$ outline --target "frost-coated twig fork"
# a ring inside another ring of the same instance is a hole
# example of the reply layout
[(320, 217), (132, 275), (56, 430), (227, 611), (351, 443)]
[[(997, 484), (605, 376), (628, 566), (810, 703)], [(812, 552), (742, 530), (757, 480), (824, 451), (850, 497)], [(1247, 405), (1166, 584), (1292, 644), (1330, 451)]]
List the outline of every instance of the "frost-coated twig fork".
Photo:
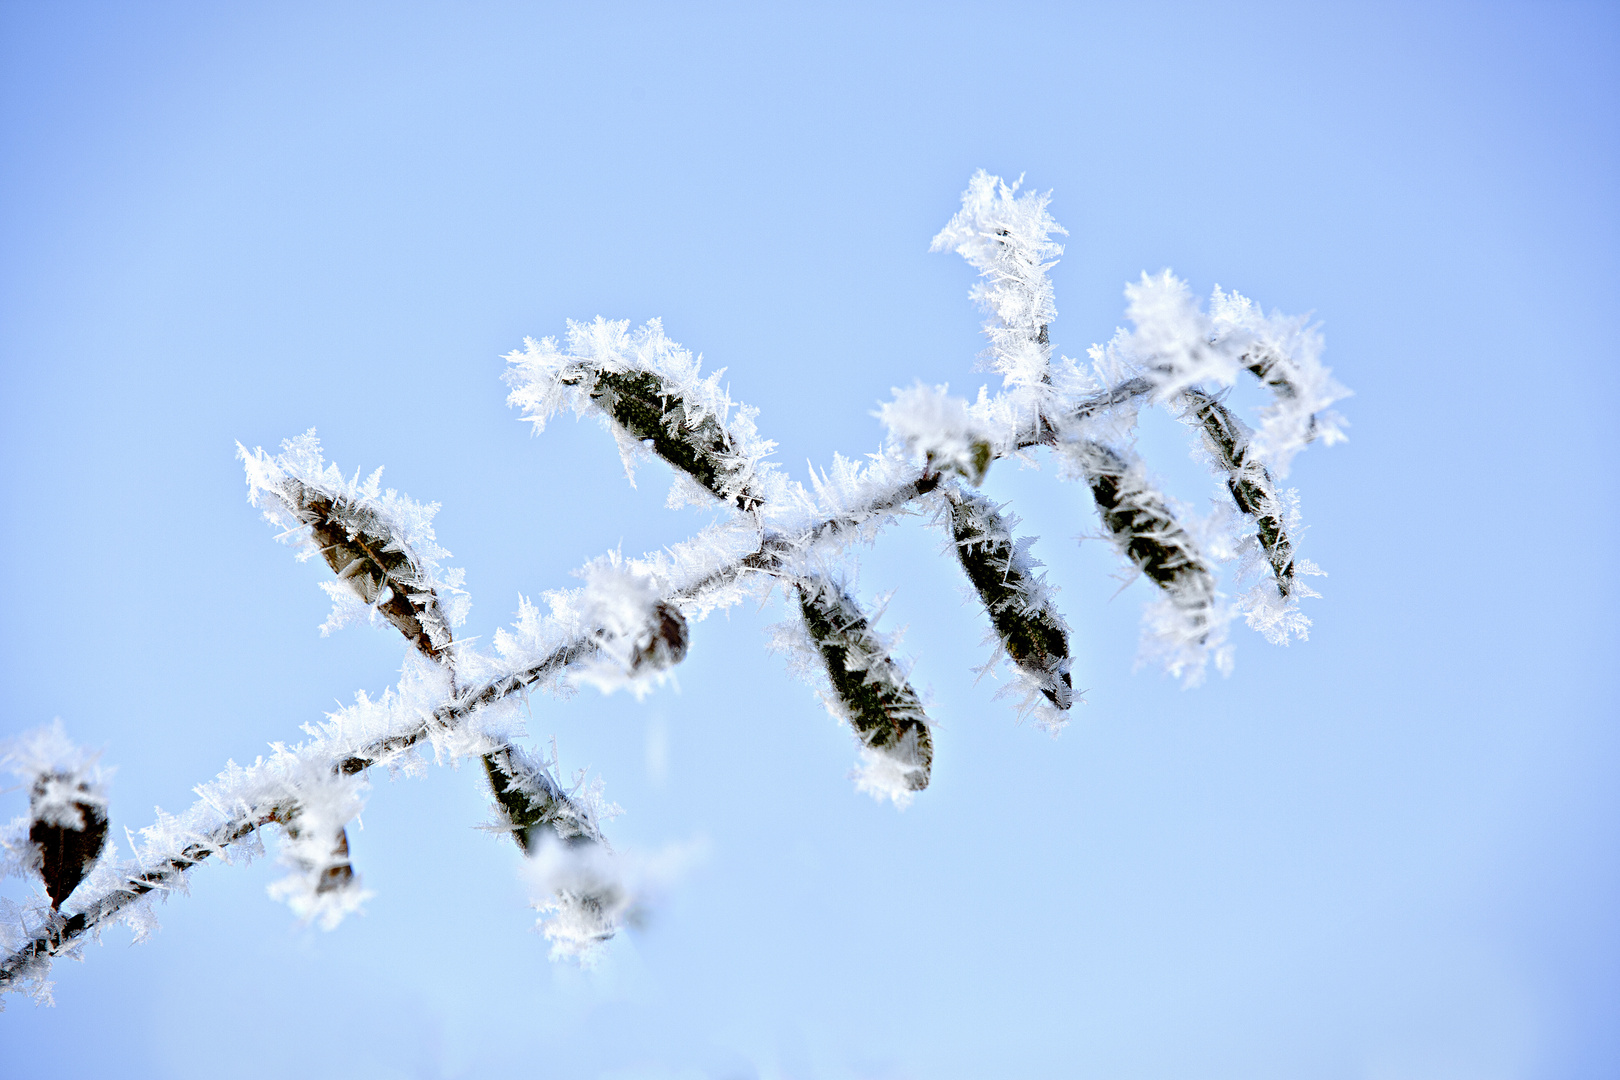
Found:
[[(399, 684), (304, 727), (307, 737), (198, 786), (196, 804), (145, 827), (129, 861), (107, 849), (106, 775), (54, 725), (14, 741), (6, 757), (30, 787), (30, 810), (0, 835), (5, 872), (37, 883), (31, 902), (0, 901), (0, 987), (50, 999), (49, 965), (115, 921), (150, 934), (153, 896), (185, 887), (189, 871), (208, 859), (256, 855), (265, 826), (280, 825), (285, 876), (270, 888), (302, 918), (330, 928), (367, 899), (345, 832), (363, 806), (372, 767), (413, 775), (433, 761), (479, 760), (489, 786), (494, 822), (543, 873), (536, 903), (555, 955), (586, 955), (614, 934), (638, 901), (634, 869), (613, 853), (601, 828), (614, 809), (582, 774), (565, 784), (555, 758), (525, 752), (522, 700), (532, 688), (566, 693), (580, 683), (644, 694), (687, 654), (689, 622), (747, 599), (780, 598), (787, 610), (770, 643), (818, 687), (830, 712), (857, 738), (856, 787), (903, 807), (928, 786), (935, 749), (930, 720), (905, 663), (859, 598), (852, 551), (904, 513), (929, 514), (986, 611), (991, 638), (1023, 711), (1055, 735), (1077, 703), (1070, 630), (1014, 516), (976, 490), (995, 461), (1044, 453), (1089, 489), (1105, 536), (1157, 593), (1144, 621), (1142, 656), (1190, 686), (1232, 662), (1228, 626), (1238, 616), (1276, 644), (1307, 636), (1304, 577), (1321, 572), (1298, 556), (1298, 497), (1278, 485), (1305, 444), (1342, 440), (1342, 421), (1328, 408), (1346, 393), (1320, 363), (1321, 337), (1304, 319), (1265, 314), (1245, 297), (1216, 288), (1206, 310), (1168, 270), (1127, 287), (1129, 329), (1090, 349), (1085, 363), (1054, 354), (1051, 268), (1062, 251), (1046, 197), (978, 172), (933, 248), (960, 252), (981, 274), (971, 294), (990, 314), (983, 365), (1003, 381), (969, 401), (921, 384), (899, 391), (879, 412), (890, 436), (883, 450), (860, 463), (835, 455), (831, 467), (796, 483), (770, 460), (774, 446), (698, 358), (665, 336), (661, 322), (570, 321), (564, 339), (529, 340), (508, 358), (509, 400), (538, 431), (562, 409), (596, 416), (615, 437), (627, 470), (654, 456), (675, 470), (670, 503), (726, 507), (728, 514), (684, 543), (637, 559), (611, 553), (580, 568), (583, 587), (544, 594), (548, 612), (521, 598), (517, 619), (483, 651), (453, 637), (469, 608), (462, 570), (446, 567), (431, 524), (437, 509), (327, 464), (313, 432), (285, 441), (278, 455), (239, 447), (253, 502), (302, 559), (320, 555), (335, 576), (321, 584), (334, 603), (323, 633), (355, 621), (391, 623), (409, 643)], [(1134, 448), (1137, 415), (1162, 404), (1187, 425), (1221, 489), (1214, 511), (1197, 516), (1161, 492)], [(1272, 395), (1252, 428), (1227, 405), (1224, 391), (1249, 375)], [(1236, 563), (1241, 592), (1231, 597), (1219, 585), (1222, 564)]]

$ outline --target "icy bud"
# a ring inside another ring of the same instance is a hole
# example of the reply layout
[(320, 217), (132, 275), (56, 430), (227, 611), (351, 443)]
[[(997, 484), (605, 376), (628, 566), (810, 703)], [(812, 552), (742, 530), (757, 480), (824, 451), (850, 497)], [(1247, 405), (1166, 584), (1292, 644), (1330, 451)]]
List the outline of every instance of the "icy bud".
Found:
[(667, 845), (656, 853), (613, 852), (604, 845), (579, 843), (543, 837), (522, 870), (531, 890), (531, 905), (539, 911), (538, 928), (552, 944), (551, 959), (570, 958), (589, 966), (601, 949), (624, 925), (641, 925), (658, 899), (692, 863), (703, 857), (705, 846), (701, 841)]
[(70, 742), (59, 719), (4, 746), (4, 759), (12, 772), (29, 785), (28, 849), (21, 855), (26, 868), (41, 876), (53, 909), (59, 909), (101, 855), (108, 829), (106, 774), (97, 764), (99, 753), (87, 752)]
[(990, 501), (978, 496), (965, 496), (951, 502), (951, 525), (958, 559), (982, 601), (996, 633), (1026, 688), (1035, 696), (1027, 705), (1039, 708), (1040, 723), (1055, 734), (1067, 720), (1064, 715), (1074, 702), (1066, 624), (1052, 603), (1044, 577), (1034, 571), (1039, 564), (1029, 557), (1028, 549), (1034, 538), (1015, 541), (1012, 531), (1018, 519), (1002, 516)]
[(380, 468), (363, 483), (357, 477), (347, 481), (336, 467), (325, 463), (313, 430), (282, 443), (282, 454), (272, 457), (257, 449), (250, 453), (238, 443), (238, 455), (246, 466), (251, 504), (263, 507), (266, 519), (301, 545), (300, 559), (320, 553), (338, 579), (322, 585), (334, 601), (334, 612), (322, 629), (324, 634), (371, 612), (382, 614), (420, 651), (436, 660), (450, 643), (452, 628), (464, 621), (470, 602), (462, 586), (464, 571), (439, 566), (451, 554), (437, 544), (431, 522), (439, 504), (424, 505), (380, 485)]
[(639, 698), (664, 678), (668, 669), (685, 658), (688, 644), (687, 622), (678, 608), (661, 598), (652, 580), (631, 570), (615, 553), (585, 568), (586, 584), (581, 605), (582, 616), (596, 631), (599, 658), (580, 669), (578, 677), (607, 693), (622, 687), (630, 689)]
[(981, 483), (992, 459), (993, 449), (988, 435), (982, 431), (972, 415), (967, 400), (948, 396), (946, 385), (931, 388), (919, 383), (907, 389), (894, 389), (895, 400), (881, 405), (877, 413), (893, 440), (903, 445), (910, 454), (923, 456), (926, 469), (932, 472), (955, 472), (976, 485)]
[(809, 578), (797, 583), (802, 623), (823, 660), (833, 694), (827, 699), (830, 712), (849, 723), (862, 747), (862, 764), (856, 774), (857, 786), (877, 798), (890, 798), (898, 807), (908, 805), (914, 793), (927, 788), (932, 758), (931, 736), (922, 703), (855, 601), (844, 589), (824, 578)]
[(1279, 477), (1287, 477), (1293, 455), (1318, 438), (1327, 446), (1346, 439), (1344, 419), (1328, 407), (1350, 394), (1319, 360), (1324, 347), (1322, 334), (1303, 317), (1288, 317), (1275, 312), (1266, 317), (1257, 304), (1235, 292), (1225, 292), (1216, 286), (1211, 299), (1211, 320), (1217, 335), (1232, 342), (1232, 351), (1240, 351), (1239, 362), (1273, 392), (1273, 404), (1261, 410), (1262, 423), (1254, 439), (1256, 452), (1272, 466)]
[(630, 895), (617, 878), (610, 853), (598, 843), (573, 844), (547, 836), (540, 839), (524, 869), (536, 896), (531, 905), (542, 914), (537, 924), (552, 945), (552, 960), (565, 957), (588, 963), (604, 943), (615, 936), (631, 902)]
[(345, 823), (357, 817), (363, 808), (364, 779), (323, 772), (318, 764), (311, 763), (304, 778), (295, 785), (296, 800), (277, 816), (286, 833), (279, 860), (291, 872), (268, 887), (268, 895), (287, 904), (301, 921), (317, 923), (323, 930), (334, 930), (347, 915), (358, 912), (372, 893), (363, 889), (351, 863)]

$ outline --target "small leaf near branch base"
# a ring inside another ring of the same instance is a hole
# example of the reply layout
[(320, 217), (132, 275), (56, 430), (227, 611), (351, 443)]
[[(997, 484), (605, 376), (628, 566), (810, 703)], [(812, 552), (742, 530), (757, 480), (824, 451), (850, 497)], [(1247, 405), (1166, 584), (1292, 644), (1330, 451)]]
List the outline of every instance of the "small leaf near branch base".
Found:
[(105, 845), (108, 827), (104, 798), (98, 797), (84, 778), (65, 772), (54, 772), (36, 777), (31, 793), (31, 820), (28, 836), (37, 853), (38, 867), (53, 909), (58, 909), (84, 878), (99, 857)]

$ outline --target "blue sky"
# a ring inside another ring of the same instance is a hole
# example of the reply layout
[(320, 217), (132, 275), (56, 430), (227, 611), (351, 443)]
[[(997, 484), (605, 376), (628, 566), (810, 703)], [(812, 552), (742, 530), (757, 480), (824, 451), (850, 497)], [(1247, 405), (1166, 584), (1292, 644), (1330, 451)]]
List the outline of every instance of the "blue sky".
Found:
[[(908, 522), (863, 556), (862, 595), (896, 590), (889, 612), (936, 703), (935, 784), (903, 814), (853, 791), (850, 738), (762, 646), (780, 611), (741, 609), (697, 625), (677, 693), (534, 701), (531, 726), (626, 809), (609, 836), (632, 848), (700, 841), (708, 854), (592, 972), (551, 964), (524, 901), (516, 852), (472, 828), (487, 814), (476, 769), (376, 784), (353, 848), (375, 900), (333, 934), (304, 929), (264, 894), (275, 864), (203, 868), (138, 949), (121, 929), (57, 972), (56, 1009), (6, 1002), (2, 1075), (463, 1077), (503, 1070), (584, 1077), (1593, 1077), (1620, 1072), (1620, 800), (1614, 628), (1617, 156), (1616, 14), (1604, 5), (1192, 5), (814, 8), (500, 5), (7, 5), (0, 14), (0, 500), (11, 615), (0, 630), (0, 735), (60, 718), (114, 765), (113, 833), (189, 804), (192, 786), (398, 673), (401, 646), (392, 632), (352, 629), (323, 640), (319, 567), (294, 563), (247, 506), (233, 441), (268, 447), (313, 425), (335, 461), (442, 504), (437, 534), (468, 572), (472, 634), (485, 637), (588, 557), (676, 543), (705, 519), (664, 509), (661, 466), (626, 486), (610, 439), (593, 424), (558, 423), (536, 440), (503, 404), (500, 355), (577, 317), (652, 318), (727, 375), (793, 473), (878, 446), (877, 404), (917, 378), (971, 394), (980, 339), (965, 263), (926, 251), (975, 168), (1028, 178), (1071, 232), (1056, 281), (1058, 348), (1077, 357), (1121, 322), (1125, 281), (1170, 266), (1201, 295), (1217, 284), (1322, 321), (1352, 440), (1298, 460), (1308, 555), (1327, 569), (1310, 642), (1280, 650), (1242, 633), (1234, 675), (1192, 692), (1132, 665), (1145, 584), (1120, 588), (1085, 491), (1000, 464), (986, 487), (1025, 518), (1075, 632), (1076, 677), (1091, 701), (1054, 742), (973, 681), (984, 627), (933, 533)], [(1143, 450), (1175, 492), (1199, 499), (1206, 487), (1169, 422), (1145, 430)]]

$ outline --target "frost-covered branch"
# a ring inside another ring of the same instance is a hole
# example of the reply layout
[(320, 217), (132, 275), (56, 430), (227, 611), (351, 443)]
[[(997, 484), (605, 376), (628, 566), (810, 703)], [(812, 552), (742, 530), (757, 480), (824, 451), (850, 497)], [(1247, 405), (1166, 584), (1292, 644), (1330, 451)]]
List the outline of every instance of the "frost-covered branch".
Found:
[[(536, 762), (506, 738), (513, 717), (495, 712), (534, 687), (559, 685), (567, 672), (597, 669), (613, 634), (596, 625), (581, 628), (541, 653), (533, 649), (547, 631), (531, 606), (531, 622), (497, 636), (516, 665), (470, 653), (460, 664), (483, 676), (481, 682), (454, 684), (448, 618), (440, 643), (399, 626), (420, 658), (396, 692), (333, 715), (310, 744), (276, 747), (272, 757), (245, 768), (232, 764), (214, 783), (199, 789), (200, 802), (180, 818), (166, 818), (150, 829), (134, 863), (103, 862), (71, 916), (20, 929), (0, 966), (0, 989), (42, 980), (49, 961), (112, 922), (126, 921), (141, 934), (151, 925), (150, 896), (183, 889), (187, 872), (215, 856), (229, 860), (269, 824), (297, 830), (313, 794), (361, 776), (374, 765), (413, 773), (418, 749), (427, 747), (439, 761), (477, 755), (490, 782), (500, 825), (528, 853), (546, 831), (567, 845), (603, 841), (596, 808), (568, 794), (545, 764)], [(322, 461), (312, 433), (287, 442), (281, 455), (244, 454), (254, 492), (270, 518), (306, 557), (321, 553), (337, 572), (352, 566), (351, 550), (369, 550), (391, 564), (412, 618), (441, 609), (435, 589), (459, 590), (460, 572), (442, 570), (427, 522), (433, 510), (381, 489), (375, 474), (364, 484), (348, 481)], [(653, 632), (623, 653), (628, 665), (651, 670), (678, 661), (686, 653), (683, 607), (702, 612), (741, 598), (740, 578), (775, 580), (818, 542), (900, 508), (935, 485), (918, 479), (886, 490), (868, 506), (851, 507), (791, 534), (773, 533), (750, 549), (646, 602), (659, 616)], [(298, 872), (277, 892), (302, 916), (334, 923), (366, 897), (347, 868), (347, 841), (340, 827), (360, 809), (356, 801), (333, 829), (321, 834), (309, 823), (292, 840), (324, 835), (335, 837), (325, 849), (310, 840), (287, 854)], [(676, 548), (661, 562), (667, 579), (698, 563), (714, 538)], [(345, 576), (355, 595), (387, 599), (387, 588), (361, 570)], [(346, 593), (328, 589), (335, 606), (327, 627), (360, 618)], [(314, 504), (323, 507), (325, 527), (296, 515)], [(338, 520), (362, 523), (350, 538)], [(576, 899), (588, 907), (599, 901), (586, 893)], [(354, 511), (356, 499), (368, 500), (366, 513)], [(458, 600), (454, 623), (465, 613), (465, 600)], [(611, 935), (609, 924), (593, 940)]]
[[(1249, 299), (1216, 287), (1206, 311), (1168, 271), (1126, 287), (1130, 324), (1079, 363), (1055, 351), (1053, 269), (1062, 250), (1049, 198), (978, 172), (933, 248), (960, 252), (980, 273), (970, 295), (987, 312), (985, 365), (1003, 380), (970, 400), (919, 382), (878, 409), (889, 440), (864, 462), (840, 456), (799, 483), (776, 465), (749, 409), (655, 320), (569, 322), (563, 339), (530, 339), (508, 358), (509, 400), (538, 431), (562, 409), (596, 416), (614, 436), (631, 480), (637, 461), (657, 456), (674, 470), (670, 506), (694, 503), (728, 511), (687, 541), (638, 558), (611, 552), (577, 570), (583, 585), (520, 600), (516, 622), (495, 632), (492, 651), (454, 637), (469, 608), (462, 570), (448, 567), (431, 525), (437, 509), (325, 463), (313, 432), (285, 442), (279, 455), (241, 450), (252, 500), (303, 560), (319, 555), (335, 576), (321, 584), (333, 602), (322, 633), (356, 622), (392, 624), (409, 644), (398, 685), (305, 726), (306, 740), (221, 772), (182, 815), (159, 814), (123, 860), (107, 847), (107, 776), (56, 728), (12, 746), (8, 758), (30, 791), (29, 812), (0, 832), (0, 871), (38, 883), (33, 902), (0, 901), (0, 987), (49, 996), (48, 965), (116, 921), (150, 934), (153, 898), (186, 889), (190, 871), (207, 861), (255, 857), (265, 827), (280, 826), (286, 876), (270, 889), (301, 917), (331, 927), (368, 897), (354, 868), (346, 829), (363, 807), (373, 766), (412, 776), (432, 762), (479, 761), (493, 802), (490, 830), (511, 836), (524, 855), (554, 954), (589, 954), (637, 905), (638, 872), (613, 851), (602, 828), (613, 809), (582, 773), (565, 785), (556, 759), (527, 752), (521, 702), (532, 689), (650, 692), (689, 651), (689, 623), (747, 599), (783, 601), (789, 614), (772, 639), (857, 741), (857, 787), (903, 806), (928, 786), (936, 747), (928, 717), (895, 643), (857, 596), (852, 551), (903, 515), (922, 514), (942, 531), (989, 620), (993, 672), (1004, 659), (1026, 710), (1055, 735), (1076, 703), (1070, 632), (1015, 516), (975, 490), (998, 460), (1054, 458), (1060, 477), (1085, 484), (1106, 538), (1156, 593), (1145, 618), (1143, 652), (1190, 685), (1213, 663), (1230, 670), (1229, 623), (1238, 615), (1273, 643), (1304, 637), (1309, 623), (1298, 604), (1315, 594), (1299, 578), (1321, 572), (1297, 554), (1301, 527), (1296, 493), (1276, 486), (1306, 444), (1343, 439), (1343, 423), (1329, 407), (1346, 393), (1320, 363), (1321, 336), (1305, 319), (1263, 314)], [(1164, 405), (1188, 425), (1220, 486), (1216, 509), (1201, 516), (1163, 492), (1134, 447), (1139, 414)], [(1254, 377), (1271, 396), (1252, 428), (1226, 402), (1237, 378)], [(1235, 560), (1248, 590), (1232, 601), (1221, 589), (1221, 565)]]

